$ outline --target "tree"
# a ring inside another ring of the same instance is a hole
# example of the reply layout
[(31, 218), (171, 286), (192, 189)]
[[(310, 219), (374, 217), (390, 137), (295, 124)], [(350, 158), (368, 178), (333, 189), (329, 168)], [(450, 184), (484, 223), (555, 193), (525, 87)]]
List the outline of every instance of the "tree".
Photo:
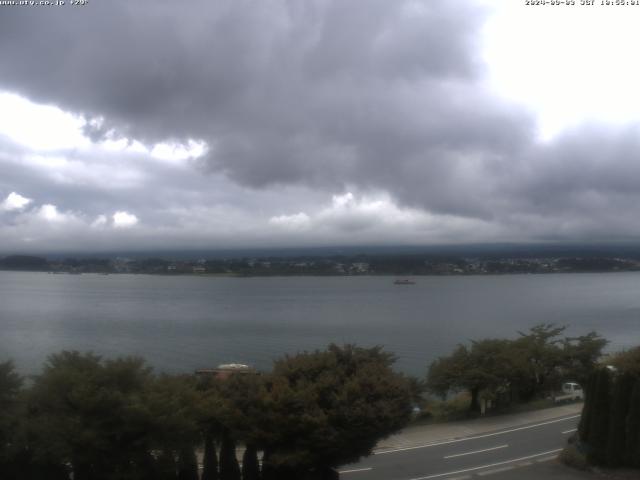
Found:
[[(198, 397), (191, 377), (154, 377), (142, 359), (134, 358), (122, 358), (105, 361), (91, 353), (63, 352), (49, 357), (42, 374), (36, 377), (29, 396), (29, 425), (34, 447), (41, 454), (71, 465), (75, 480), (89, 479), (94, 480), (117, 478), (138, 478), (145, 475), (145, 469), (155, 468), (150, 459), (151, 452), (163, 451), (159, 465), (167, 465), (170, 456), (193, 448), (200, 441), (195, 412)], [(166, 467), (159, 475), (170, 475)]]
[(639, 379), (640, 379), (640, 346), (639, 346), (614, 354), (608, 362), (615, 367), (618, 371), (630, 374)]
[(640, 469), (640, 379), (637, 379), (632, 392), (629, 411), (626, 419), (625, 442), (625, 456), (626, 464)]
[(201, 413), (201, 398), (197, 388), (197, 381), (192, 375), (162, 375), (149, 382), (139, 402), (140, 411), (143, 415), (144, 427), (148, 433), (149, 447), (154, 450), (166, 450), (176, 452), (195, 447), (201, 443), (201, 434), (199, 421)]
[(64, 463), (71, 464), (75, 479), (89, 478), (94, 479), (107, 478), (112, 475), (123, 475), (147, 453), (147, 438), (142, 424), (144, 419), (137, 407), (137, 403), (150, 378), (150, 370), (141, 359), (127, 358), (104, 362), (98, 356), (73, 352), (64, 352), (50, 356), (44, 367), (43, 373), (36, 378), (30, 393), (30, 429), (37, 450)]
[(614, 467), (618, 467), (623, 465), (625, 460), (626, 430), (626, 422), (629, 411), (630, 399), (634, 385), (635, 379), (629, 374), (624, 374), (615, 378), (614, 382), (608, 433), (607, 437), (606, 461), (607, 465)]
[(185, 446), (181, 450), (178, 457), (178, 471), (177, 480), (199, 480), (197, 458), (194, 449)]
[(213, 435), (210, 431), (206, 431), (204, 441), (203, 471), (201, 480), (219, 480), (218, 469), (218, 464)]
[(608, 341), (593, 331), (585, 335), (572, 338), (565, 338), (562, 342), (562, 367), (564, 376), (578, 382), (582, 385), (586, 385), (590, 375), (597, 367), (598, 361), (602, 356), (603, 349), (607, 345)]
[(0, 463), (5, 458), (7, 446), (10, 442), (10, 438), (15, 427), (15, 415), (18, 408), (18, 396), (22, 386), (23, 380), (16, 372), (12, 362), (9, 361), (0, 363)]
[(242, 470), (242, 480), (259, 480), (260, 474), (259, 465), (257, 455), (257, 449), (255, 445), (249, 444), (251, 445), (247, 445), (245, 451), (243, 455)]
[(562, 340), (557, 337), (565, 331), (565, 326), (558, 327), (552, 324), (540, 324), (530, 328), (529, 333), (519, 332), (520, 338), (514, 341), (515, 351), (521, 356), (520, 371), (524, 373), (519, 376), (517, 383), (518, 393), (522, 399), (528, 400), (537, 396), (546, 390), (556, 389), (560, 384), (559, 369), (563, 364), (564, 356), (563, 349), (561, 348)]
[(432, 363), (429, 369), (427, 377), (427, 388), (433, 393), (445, 396), (451, 391), (466, 390), (470, 393), (471, 399), (469, 408), (470, 412), (480, 413), (479, 395), (483, 390), (493, 394), (502, 389), (508, 388), (511, 380), (516, 376), (516, 365), (511, 342), (507, 340), (492, 339), (473, 341), (470, 348), (460, 344), (449, 357), (441, 357)]
[(594, 407), (595, 402), (591, 399), (595, 393), (597, 385), (597, 371), (591, 373), (585, 389), (585, 397), (581, 416), (578, 428), (578, 433), (580, 438), (583, 442), (588, 443), (590, 433), (591, 421), (592, 416), (595, 414)]
[(163, 449), (157, 459), (157, 465), (156, 469), (157, 473), (157, 480), (177, 480), (177, 467), (174, 454), (171, 450)]
[(220, 455), (220, 480), (241, 480), (241, 475), (240, 468), (236, 456), (236, 444), (229, 431), (227, 431), (223, 434)]
[(266, 380), (266, 396), (264, 400), (263, 415), (256, 419), (264, 435), (262, 446), (265, 451), (264, 466), (267, 472), (277, 470), (277, 478), (304, 478), (314, 469), (318, 471), (355, 461), (371, 452), (378, 440), (391, 434), (406, 425), (411, 416), (411, 396), (407, 379), (391, 369), (395, 357), (378, 347), (366, 349), (350, 345), (342, 346), (330, 345), (327, 350), (287, 356), (275, 362), (273, 372)]
[(10, 361), (0, 363), (0, 478), (7, 478), (11, 475), (13, 476), (17, 469), (15, 464), (17, 452), (15, 444), (16, 440), (16, 431), (18, 427), (20, 416), (19, 396), (21, 391), (23, 380), (15, 371), (14, 364)]
[(593, 412), (590, 418), (590, 422), (588, 440), (588, 458), (590, 462), (601, 465), (606, 463), (606, 451), (609, 428), (611, 393), (611, 376), (607, 368), (601, 368), (598, 372), (594, 391), (590, 399), (593, 404)]

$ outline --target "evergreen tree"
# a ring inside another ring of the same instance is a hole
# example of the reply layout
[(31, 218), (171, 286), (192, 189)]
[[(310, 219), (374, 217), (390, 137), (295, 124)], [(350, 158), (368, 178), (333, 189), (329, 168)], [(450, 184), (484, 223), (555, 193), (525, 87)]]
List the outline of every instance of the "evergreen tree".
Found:
[(590, 419), (588, 442), (589, 449), (588, 458), (591, 463), (602, 465), (606, 463), (606, 452), (609, 427), (611, 396), (611, 376), (609, 372), (606, 368), (602, 368), (598, 371), (595, 390), (593, 396), (593, 412)]
[(617, 467), (623, 465), (625, 458), (625, 452), (626, 420), (629, 412), (630, 400), (635, 381), (631, 375), (624, 374), (617, 377), (614, 383), (607, 443), (606, 464), (612, 467)]
[(391, 367), (395, 358), (380, 347), (360, 348), (353, 345), (330, 345), (326, 351), (306, 352), (275, 361), (273, 372), (267, 379), (268, 386), (262, 415), (256, 418), (256, 424), (265, 434), (259, 446), (270, 452), (269, 463), (278, 469), (280, 480), (284, 467), (297, 473), (319, 468), (334, 467), (356, 461), (364, 455), (369, 455), (378, 440), (395, 432), (407, 424), (411, 415), (411, 392), (406, 377), (393, 371)]
[(16, 431), (23, 412), (19, 412), (18, 398), (22, 384), (22, 379), (16, 372), (12, 362), (4, 362), (0, 364), (0, 478), (7, 478), (11, 471), (15, 469), (15, 462), (12, 457), (18, 453), (15, 448), (9, 448), (16, 443)]
[(220, 455), (220, 480), (241, 480), (241, 475), (240, 468), (236, 456), (236, 446), (235, 442), (232, 438), (228, 430), (223, 433)]
[(156, 470), (157, 465), (154, 456), (149, 452), (145, 452), (135, 461), (135, 465), (133, 478), (137, 480), (156, 480), (158, 473)]
[(640, 468), (640, 380), (636, 380), (632, 393), (630, 401), (630, 408), (626, 419), (625, 452), (625, 457), (627, 466)]
[(278, 480), (277, 473), (274, 468), (271, 459), (272, 455), (268, 449), (263, 452), (261, 475), (261, 480)]
[(242, 470), (242, 480), (259, 480), (260, 476), (259, 465), (257, 455), (257, 449), (254, 445), (250, 444), (246, 446), (245, 451), (243, 455)]
[(158, 473), (157, 480), (177, 480), (177, 468), (174, 454), (171, 450), (167, 449), (163, 449), (160, 454), (157, 460), (157, 466), (156, 468)]
[(589, 440), (590, 427), (591, 423), (591, 418), (593, 414), (593, 407), (594, 403), (593, 398), (597, 383), (597, 371), (590, 375), (585, 391), (585, 397), (581, 416), (578, 428), (578, 434), (581, 441), (588, 444)]
[(202, 480), (219, 480), (218, 468), (218, 464), (213, 435), (209, 430), (205, 435), (204, 444), (204, 452), (203, 465)]
[(196, 454), (193, 448), (183, 447), (180, 452), (178, 462), (178, 474), (177, 476), (178, 480), (199, 480), (197, 459)]

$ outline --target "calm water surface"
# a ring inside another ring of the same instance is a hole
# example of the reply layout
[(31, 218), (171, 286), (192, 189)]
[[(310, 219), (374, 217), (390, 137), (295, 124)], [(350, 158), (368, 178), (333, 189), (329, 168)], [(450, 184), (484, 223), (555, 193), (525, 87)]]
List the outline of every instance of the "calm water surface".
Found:
[(390, 277), (311, 277), (255, 278), (175, 277), (132, 275), (53, 275), (42, 273), (0, 272), (0, 361), (11, 357), (23, 373), (35, 373), (48, 354), (64, 349), (90, 350), (109, 356), (128, 354), (142, 355), (159, 371), (182, 372), (233, 361), (268, 369), (273, 359), (285, 353), (325, 347), (329, 342), (354, 342), (363, 346), (382, 345), (399, 356), (397, 367), (405, 372), (422, 375), (431, 359), (449, 352), (458, 342), (489, 337), (511, 337), (537, 323), (552, 322), (569, 326), (568, 333), (573, 335), (595, 330), (611, 340), (610, 350), (640, 344), (640, 273), (516, 275), (462, 277), (418, 277), (414, 286), (396, 286)]

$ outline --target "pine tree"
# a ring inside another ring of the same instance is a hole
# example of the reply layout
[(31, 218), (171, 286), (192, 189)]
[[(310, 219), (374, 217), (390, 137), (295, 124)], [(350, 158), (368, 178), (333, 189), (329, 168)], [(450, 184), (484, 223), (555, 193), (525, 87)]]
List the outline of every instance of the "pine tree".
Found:
[(580, 440), (588, 445), (589, 442), (589, 429), (593, 412), (594, 401), (593, 400), (597, 382), (597, 372), (594, 372), (590, 375), (585, 393), (585, 398), (578, 430)]
[(601, 465), (606, 464), (606, 456), (607, 440), (609, 429), (611, 386), (611, 377), (609, 372), (606, 368), (602, 368), (598, 372), (596, 387), (593, 394), (593, 410), (591, 414), (589, 430), (588, 441), (589, 448), (588, 457), (589, 461), (594, 464)]
[(177, 480), (176, 470), (177, 471), (175, 459), (174, 455), (172, 451), (167, 449), (163, 449), (161, 453), (157, 460), (157, 464), (158, 480)]
[(203, 471), (201, 480), (219, 480), (218, 468), (218, 464), (215, 446), (212, 433), (208, 431), (205, 436), (204, 445)]
[(273, 465), (272, 466), (271, 458), (272, 454), (269, 450), (265, 450), (263, 453), (261, 474), (262, 480), (277, 480), (277, 474)]
[(243, 480), (259, 480), (260, 477), (259, 466), (257, 455), (257, 448), (253, 445), (249, 444), (251, 445), (247, 445), (243, 456), (242, 475)]
[(236, 447), (235, 442), (231, 437), (228, 431), (223, 433), (220, 455), (220, 480), (241, 480), (241, 474), (239, 465), (236, 456)]
[(198, 471), (197, 458), (194, 449), (190, 447), (184, 447), (180, 452), (178, 464), (178, 480), (198, 480)]
[(625, 455), (626, 465), (640, 468), (640, 380), (636, 380), (631, 396), (630, 403), (630, 407), (626, 421)]
[(623, 465), (625, 458), (625, 451), (626, 421), (629, 411), (631, 394), (634, 386), (634, 378), (628, 374), (624, 374), (615, 379), (614, 383), (607, 443), (606, 460), (607, 466), (616, 467)]

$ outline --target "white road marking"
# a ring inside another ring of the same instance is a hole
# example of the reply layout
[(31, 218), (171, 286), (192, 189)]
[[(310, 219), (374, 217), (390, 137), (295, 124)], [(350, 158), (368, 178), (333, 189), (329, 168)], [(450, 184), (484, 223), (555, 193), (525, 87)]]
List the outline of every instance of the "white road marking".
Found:
[(535, 460), (537, 463), (541, 463), (554, 460), (558, 457), (556, 455), (552, 455), (547, 457), (539, 458)]
[(378, 452), (374, 452), (374, 455), (379, 455), (424, 448), (427, 448), (442, 445), (455, 443), (489, 437), (528, 429), (578, 418), (581, 416), (579, 415), (573, 415), (575, 416), (566, 417), (544, 422), (538, 424), (525, 426), (503, 431), (456, 439), (433, 443), (425, 444), (417, 446), (407, 447), (388, 450)]
[(563, 434), (566, 434), (571, 433), (577, 431), (577, 428), (573, 428), (575, 429), (572, 429), (560, 432)]
[(495, 469), (487, 470), (482, 472), (478, 472), (477, 476), (483, 476), (490, 475), (506, 471), (512, 470), (516, 467), (512, 466), (506, 466), (504, 467), (500, 467)]
[(524, 457), (508, 460), (486, 465), (475, 467), (465, 469), (451, 472), (447, 472), (443, 473), (420, 477), (413, 478), (409, 480), (424, 480), (462, 473), (494, 467), (520, 461), (527, 460), (533, 458), (552, 454), (560, 452), (563, 449), (557, 449)]
[(506, 448), (510, 445), (506, 444), (504, 445), (498, 446), (485, 449), (468, 452), (450, 455), (443, 457), (446, 459), (454, 458), (473, 454), (479, 453), (501, 449)]
[(372, 467), (367, 467), (369, 468), (364, 468), (348, 470), (339, 471), (338, 473), (340, 474), (353, 473), (359, 472), (368, 471), (372, 470)]

